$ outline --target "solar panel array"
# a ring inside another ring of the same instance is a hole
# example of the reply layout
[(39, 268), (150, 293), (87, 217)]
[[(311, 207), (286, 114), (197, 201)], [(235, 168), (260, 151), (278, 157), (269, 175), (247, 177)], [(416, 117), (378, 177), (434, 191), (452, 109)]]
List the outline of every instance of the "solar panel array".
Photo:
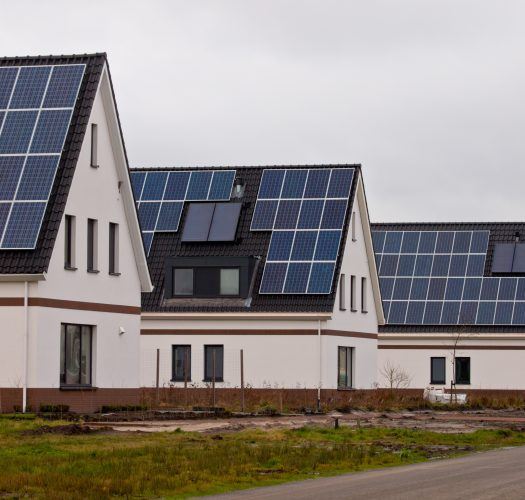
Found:
[(236, 170), (217, 170), (183, 171), (179, 170), (165, 171), (131, 171), (131, 179), (141, 225), (143, 240), (147, 255), (149, 253), (155, 232), (178, 232), (184, 201), (226, 201), (230, 200), (234, 180), (236, 174)]
[(84, 64), (71, 65), (0, 67), (0, 249), (34, 249), (49, 198), (85, 68)]
[(354, 168), (335, 168), (331, 169), (268, 169), (263, 171), (257, 200), (251, 224), (251, 231), (272, 231), (271, 239), (259, 291), (262, 294), (329, 294), (331, 291), (336, 262), (338, 255), (354, 173)]
[(489, 239), (489, 231), (373, 231), (374, 248), (379, 275), (385, 316), (388, 324), (415, 325), (455, 325), (460, 324), (473, 325), (525, 325), (525, 277), (484, 277), (485, 263)]

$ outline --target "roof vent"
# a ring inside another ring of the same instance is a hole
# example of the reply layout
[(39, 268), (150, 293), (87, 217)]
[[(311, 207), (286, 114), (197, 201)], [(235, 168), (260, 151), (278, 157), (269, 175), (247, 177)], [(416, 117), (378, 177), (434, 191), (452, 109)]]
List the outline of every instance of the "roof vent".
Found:
[(232, 198), (236, 198), (238, 199), (243, 197), (245, 189), (245, 187), (243, 179), (239, 177), (236, 177), (234, 183), (232, 193)]

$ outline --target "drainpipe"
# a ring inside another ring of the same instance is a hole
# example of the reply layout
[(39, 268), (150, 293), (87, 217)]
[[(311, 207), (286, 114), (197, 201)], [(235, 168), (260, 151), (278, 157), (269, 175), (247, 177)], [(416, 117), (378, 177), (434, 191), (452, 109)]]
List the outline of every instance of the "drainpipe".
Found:
[(322, 349), (321, 326), (321, 320), (318, 320), (318, 339), (319, 361), (319, 379), (317, 397), (317, 410), (320, 411), (321, 407), (321, 397), (322, 375)]
[(22, 410), (25, 414), (27, 406), (27, 396), (28, 374), (28, 350), (29, 344), (28, 340), (29, 334), (29, 321), (28, 317), (29, 313), (28, 304), (28, 292), (29, 284), (26, 280), (24, 283), (24, 338), (23, 342), (24, 358), (23, 385), (23, 393)]

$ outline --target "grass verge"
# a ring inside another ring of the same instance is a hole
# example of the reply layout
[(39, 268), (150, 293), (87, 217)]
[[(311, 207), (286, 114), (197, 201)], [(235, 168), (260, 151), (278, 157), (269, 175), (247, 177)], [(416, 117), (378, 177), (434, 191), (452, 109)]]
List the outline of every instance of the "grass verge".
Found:
[[(330, 429), (307, 427), (295, 430), (247, 431), (210, 435), (180, 432), (162, 433), (108, 433), (74, 434), (59, 427), (55, 433), (41, 427), (45, 423), (38, 420), (0, 420), (0, 496), (51, 498), (58, 499), (102, 498), (125, 496), (180, 498), (189, 496), (218, 493), (236, 489), (267, 485), (288, 481), (373, 468), (406, 464), (478, 450), (525, 444), (525, 433), (508, 430), (482, 430), (467, 434), (442, 434), (420, 430), (376, 429)], [(54, 422), (52, 426), (64, 426), (64, 422)]]

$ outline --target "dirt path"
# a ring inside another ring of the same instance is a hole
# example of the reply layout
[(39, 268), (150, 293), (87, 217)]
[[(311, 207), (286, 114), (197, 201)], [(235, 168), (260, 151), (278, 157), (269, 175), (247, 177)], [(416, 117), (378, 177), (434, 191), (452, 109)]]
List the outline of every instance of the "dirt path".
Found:
[(231, 432), (246, 429), (284, 429), (297, 428), (308, 425), (333, 426), (337, 417), (341, 426), (356, 427), (376, 427), (422, 429), (451, 433), (472, 432), (478, 429), (497, 428), (511, 428), (519, 430), (525, 430), (525, 412), (499, 412), (495, 411), (485, 412), (426, 412), (393, 412), (389, 413), (367, 412), (355, 412), (347, 414), (313, 415), (302, 415), (271, 417), (253, 417), (195, 420), (148, 421), (132, 422), (90, 422), (88, 427), (110, 429), (123, 432), (168, 432), (180, 429), (184, 431), (201, 432)]

